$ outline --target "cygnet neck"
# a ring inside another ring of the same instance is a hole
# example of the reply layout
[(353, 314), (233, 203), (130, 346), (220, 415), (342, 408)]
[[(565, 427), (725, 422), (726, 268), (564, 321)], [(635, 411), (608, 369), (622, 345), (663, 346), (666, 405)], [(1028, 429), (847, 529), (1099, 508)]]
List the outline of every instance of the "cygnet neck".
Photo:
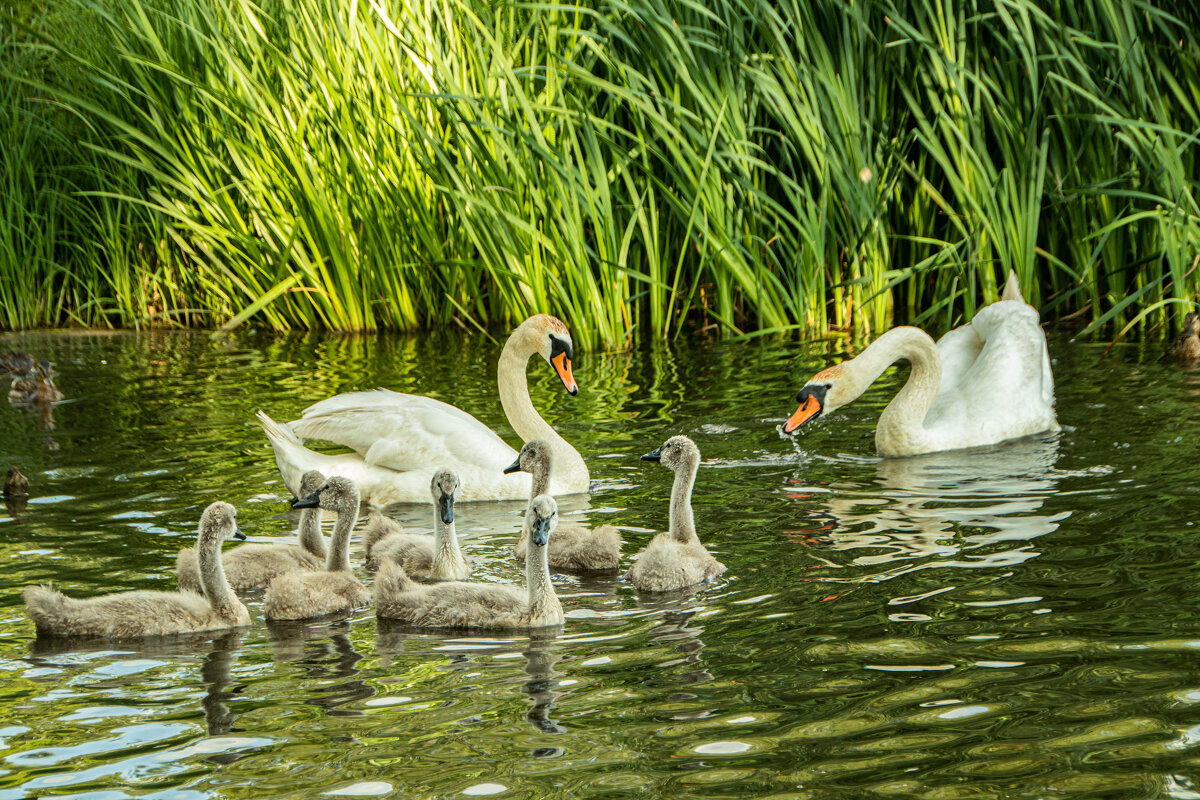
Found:
[(539, 546), (530, 542), (526, 553), (526, 578), (529, 598), (530, 616), (532, 620), (546, 620), (551, 619), (561, 621), (563, 617), (562, 606), (556, 595), (551, 581), (548, 560), (548, 545)]
[(221, 549), (225, 536), (218, 526), (210, 524), (202, 524), (198, 538), (197, 547), (201, 584), (205, 595), (214, 611), (223, 618), (236, 619), (240, 602), (236, 597), (226, 578), (221, 557)]
[(435, 503), (434, 510), (434, 539), (435, 561), (441, 562), (448, 559), (452, 562), (458, 562), (463, 560), (457, 540), (455, 522), (447, 523), (442, 521), (439, 507)]
[(351, 533), (357, 517), (358, 505), (358, 496), (355, 492), (352, 497), (341, 498), (336, 508), (338, 515), (332, 535), (326, 563), (326, 570), (330, 572), (341, 571), (347, 571), (351, 569), (348, 552)]
[(541, 458), (536, 458), (530, 471), (532, 488), (518, 545), (528, 542), (533, 518), (533, 502), (535, 498), (544, 494), (549, 494), (551, 463)]
[(322, 512), (320, 507), (302, 509), (300, 514), (298, 538), (301, 548), (321, 559), (327, 558), (327, 549), (325, 539), (321, 531)]
[(685, 461), (676, 468), (671, 497), (671, 503), (669, 511), (669, 532), (674, 539), (685, 544), (698, 541), (691, 502), (691, 496), (700, 461), (695, 455), (687, 455)]

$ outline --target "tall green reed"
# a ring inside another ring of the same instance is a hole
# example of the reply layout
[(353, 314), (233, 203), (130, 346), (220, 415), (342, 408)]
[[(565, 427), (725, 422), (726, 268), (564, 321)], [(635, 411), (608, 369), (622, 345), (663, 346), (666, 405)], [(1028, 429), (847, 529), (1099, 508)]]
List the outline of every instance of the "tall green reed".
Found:
[(619, 346), (639, 331), (669, 338), (698, 325), (733, 334), (794, 329), (874, 332), (899, 320), (949, 327), (992, 299), (1010, 269), (1048, 316), (1077, 316), (1092, 330), (1161, 324), (1196, 291), (1200, 222), (1196, 193), (1200, 47), (1195, 12), (1162, 2), (987, 0), (893, 0), (889, 2), (720, 0), (710, 3), (615, 0), (588, 5), (378, 0), (234, 0), (48, 0), (0, 30), (5, 80), (0, 82), (0, 209), (0, 324), (172, 324), (360, 329), (509, 324), (537, 310), (559, 312), (585, 344)]

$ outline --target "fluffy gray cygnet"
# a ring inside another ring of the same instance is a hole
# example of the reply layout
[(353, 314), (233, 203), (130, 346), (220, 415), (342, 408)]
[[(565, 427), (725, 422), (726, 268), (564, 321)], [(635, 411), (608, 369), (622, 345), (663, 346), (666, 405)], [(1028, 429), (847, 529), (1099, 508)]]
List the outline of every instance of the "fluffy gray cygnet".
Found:
[(359, 492), (354, 482), (345, 477), (333, 476), (314, 492), (293, 504), (293, 508), (320, 508), (337, 512), (338, 516), (332, 536), (325, 569), (320, 571), (291, 571), (276, 577), (268, 586), (264, 596), (263, 611), (266, 619), (277, 620), (311, 619), (337, 613), (348, 613), (369, 604), (371, 593), (357, 578), (351, 570), (348, 553), (350, 536), (359, 511)]
[(198, 538), (199, 568), (204, 594), (193, 592), (132, 591), (82, 599), (70, 598), (48, 587), (31, 585), (23, 590), (27, 612), (40, 634), (117, 638), (132, 638), (233, 628), (250, 625), (249, 611), (237, 598), (226, 580), (221, 561), (221, 543), (229, 537), (245, 539), (236, 524), (236, 509), (227, 503), (215, 502), (204, 511), (200, 521)]
[(642, 456), (643, 460), (658, 461), (675, 472), (669, 515), (669, 530), (654, 537), (625, 575), (641, 591), (673, 591), (713, 580), (725, 571), (726, 567), (712, 556), (698, 540), (691, 504), (691, 495), (700, 460), (700, 453), (695, 444), (686, 436), (673, 436), (654, 452)]
[[(227, 580), (235, 592), (265, 587), (278, 575), (298, 569), (313, 571), (322, 569), (327, 555), (326, 543), (321, 532), (321, 509), (314, 508), (301, 511), (299, 526), (299, 544), (267, 543), (251, 543), (242, 545), (223, 553), (222, 560)], [(178, 586), (182, 590), (203, 592), (195, 548), (185, 548), (179, 552), (177, 559)], [(302, 497), (316, 491), (325, 481), (325, 476), (315, 469), (304, 474), (302, 481)]]
[(377, 513), (373, 514), (362, 532), (366, 552), (365, 568), (371, 571), (377, 570), (382, 562), (389, 559), (398, 563), (409, 577), (424, 580), (463, 580), (469, 576), (471, 568), (459, 549), (454, 522), (454, 504), (460, 481), (454, 471), (443, 469), (435, 473), (431, 482), (431, 494), (434, 501), (434, 536), (404, 533), (395, 520)]
[[(621, 542), (618, 528), (606, 524), (592, 529), (579, 525), (559, 525), (548, 549), (549, 565), (555, 568), (585, 571), (616, 570), (619, 566)], [(524, 470), (532, 475), (530, 502), (531, 509), (534, 498), (549, 493), (552, 464), (552, 451), (549, 443), (543, 440), (531, 440), (523, 446), (515, 462), (504, 470), (505, 474)], [(514, 550), (517, 560), (525, 560), (528, 544), (531, 510), (526, 510), (526, 522)]]
[(430, 628), (526, 629), (562, 624), (564, 613), (551, 582), (547, 557), (548, 544), (557, 521), (557, 506), (553, 498), (543, 495), (533, 500), (530, 540), (530, 552), (526, 562), (526, 587), (524, 591), (511, 586), (458, 582), (447, 582), (425, 585), (415, 582), (393, 561), (384, 561), (375, 580), (375, 599), (378, 617), (399, 620), (417, 627)]

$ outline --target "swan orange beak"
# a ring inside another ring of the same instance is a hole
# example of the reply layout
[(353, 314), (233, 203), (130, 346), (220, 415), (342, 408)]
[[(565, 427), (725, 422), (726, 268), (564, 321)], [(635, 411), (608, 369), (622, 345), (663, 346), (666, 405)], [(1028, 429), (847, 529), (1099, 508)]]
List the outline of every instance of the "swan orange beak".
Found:
[(808, 422), (820, 415), (823, 410), (825, 394), (829, 387), (825, 385), (817, 385), (813, 386), (807, 386), (798, 392), (796, 399), (801, 405), (789, 418), (784, 425), (783, 430), (784, 434), (790, 434)]
[(577, 395), (578, 391), (578, 386), (573, 376), (571, 362), (566, 353), (559, 353), (551, 358), (551, 363), (561, 380), (568, 393), (573, 396)]

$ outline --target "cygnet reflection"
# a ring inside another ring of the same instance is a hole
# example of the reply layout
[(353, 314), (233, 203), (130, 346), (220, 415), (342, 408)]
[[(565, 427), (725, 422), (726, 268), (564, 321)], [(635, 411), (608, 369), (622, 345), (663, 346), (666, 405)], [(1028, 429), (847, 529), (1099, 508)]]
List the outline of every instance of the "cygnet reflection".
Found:
[(319, 682), (304, 701), (324, 709), (332, 716), (359, 716), (364, 712), (341, 707), (371, 698), (378, 692), (373, 686), (355, 677), (361, 674), (357, 664), (364, 658), (354, 647), (350, 637), (350, 623), (347, 619), (334, 622), (316, 623), (301, 621), (267, 621), (268, 643), (277, 662), (286, 662), (300, 665), (306, 678)]

